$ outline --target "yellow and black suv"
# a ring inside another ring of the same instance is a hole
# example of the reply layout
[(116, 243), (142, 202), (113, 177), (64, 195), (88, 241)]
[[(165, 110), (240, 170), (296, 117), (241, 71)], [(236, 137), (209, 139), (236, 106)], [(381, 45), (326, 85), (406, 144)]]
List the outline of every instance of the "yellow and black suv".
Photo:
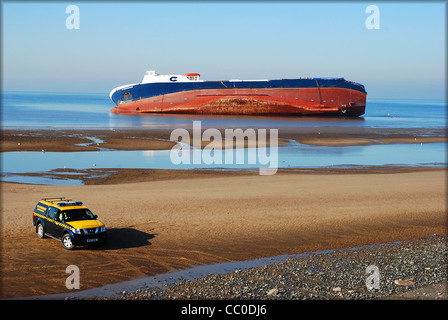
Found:
[(61, 241), (64, 248), (69, 250), (73, 249), (77, 246), (95, 244), (100, 245), (104, 244), (107, 238), (107, 233), (105, 225), (97, 219), (97, 215), (94, 215), (87, 207), (83, 206), (82, 202), (74, 202), (69, 199), (60, 198), (45, 198), (38, 202), (33, 213), (33, 226), (35, 226), (39, 238), (44, 238), (47, 236)]

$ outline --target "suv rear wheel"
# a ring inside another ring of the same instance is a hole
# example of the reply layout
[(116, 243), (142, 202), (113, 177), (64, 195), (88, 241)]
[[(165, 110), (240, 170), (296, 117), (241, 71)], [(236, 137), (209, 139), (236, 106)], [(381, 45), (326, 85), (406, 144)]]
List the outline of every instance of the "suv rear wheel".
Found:
[(67, 233), (63, 235), (62, 240), (62, 245), (65, 249), (70, 250), (71, 250), (75, 248), (75, 246), (69, 234)]
[(36, 230), (38, 237), (42, 239), (45, 238), (45, 233), (44, 228), (42, 224), (43, 223), (39, 223), (37, 226), (37, 230)]

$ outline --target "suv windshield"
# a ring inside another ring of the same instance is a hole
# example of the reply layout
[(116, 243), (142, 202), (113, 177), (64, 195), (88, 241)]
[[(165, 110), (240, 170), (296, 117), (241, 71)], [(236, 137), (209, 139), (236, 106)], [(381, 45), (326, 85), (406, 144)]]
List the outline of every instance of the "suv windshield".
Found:
[(65, 222), (69, 221), (88, 220), (89, 220), (95, 219), (95, 217), (91, 211), (87, 209), (74, 209), (70, 210), (67, 210), (63, 211), (64, 217)]

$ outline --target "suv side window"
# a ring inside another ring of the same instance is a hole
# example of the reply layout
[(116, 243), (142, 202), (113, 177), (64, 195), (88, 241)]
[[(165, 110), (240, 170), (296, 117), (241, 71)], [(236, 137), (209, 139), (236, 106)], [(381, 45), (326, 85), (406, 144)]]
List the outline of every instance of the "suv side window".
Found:
[(48, 217), (54, 220), (55, 218), (56, 211), (57, 209), (53, 207), (50, 207), (47, 212), (48, 212)]
[(55, 220), (59, 222), (63, 222), (63, 215), (61, 210), (59, 209), (57, 209), (56, 214), (56, 218)]

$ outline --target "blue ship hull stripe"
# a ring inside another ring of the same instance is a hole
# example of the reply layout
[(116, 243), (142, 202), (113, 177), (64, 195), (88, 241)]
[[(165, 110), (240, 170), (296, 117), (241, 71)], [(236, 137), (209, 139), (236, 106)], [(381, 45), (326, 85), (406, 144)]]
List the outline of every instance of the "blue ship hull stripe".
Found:
[(185, 91), (215, 89), (239, 89), (280, 88), (304, 88), (331, 87), (351, 89), (366, 93), (363, 85), (353, 82), (348, 81), (342, 78), (337, 79), (313, 78), (311, 79), (290, 79), (259, 81), (215, 81), (191, 82), (148, 83), (138, 84), (115, 91), (111, 97), (115, 104), (120, 100), (124, 100), (124, 94), (129, 93), (131, 100), (139, 99), (143, 99)]

